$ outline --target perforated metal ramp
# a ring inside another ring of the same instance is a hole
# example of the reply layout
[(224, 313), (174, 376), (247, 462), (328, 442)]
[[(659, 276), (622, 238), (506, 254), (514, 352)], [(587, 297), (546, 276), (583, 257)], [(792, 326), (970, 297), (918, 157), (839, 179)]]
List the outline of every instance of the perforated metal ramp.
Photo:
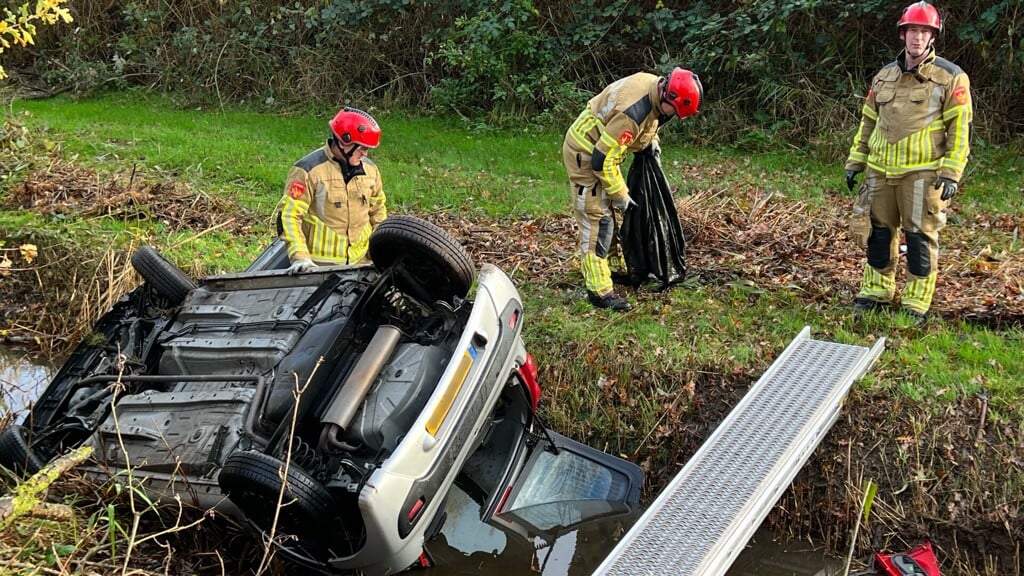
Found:
[(596, 570), (594, 575), (627, 575), (718, 576), (725, 573), (837, 418), (843, 402), (853, 382), (869, 370), (885, 346), (882, 337), (870, 348), (811, 340), (809, 327), (805, 327), (768, 369)]

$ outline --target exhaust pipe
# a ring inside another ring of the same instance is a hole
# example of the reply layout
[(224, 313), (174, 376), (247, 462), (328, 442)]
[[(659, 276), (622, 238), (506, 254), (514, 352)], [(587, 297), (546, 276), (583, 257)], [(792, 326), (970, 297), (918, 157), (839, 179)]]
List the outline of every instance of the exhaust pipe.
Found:
[(382, 325), (377, 330), (371, 340), (344, 383), (335, 394), (321, 418), (323, 427), (320, 439), (320, 449), (326, 451), (330, 449), (351, 451), (354, 447), (339, 438), (348, 427), (374, 382), (391, 356), (401, 338), (401, 331), (396, 326)]

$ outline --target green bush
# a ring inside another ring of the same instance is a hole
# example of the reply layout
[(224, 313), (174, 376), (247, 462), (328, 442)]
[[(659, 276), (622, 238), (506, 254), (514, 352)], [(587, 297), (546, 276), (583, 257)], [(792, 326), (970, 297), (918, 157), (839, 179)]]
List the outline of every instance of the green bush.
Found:
[[(669, 4), (659, 0), (567, 0), (539, 3), (533, 0), (360, 0), (320, 0), (313, 2), (186, 0), (71, 0), (76, 26), (73, 32), (46, 30), (37, 39), (38, 50), (17, 54), (13, 61), (24, 82), (41, 77), (45, 89), (84, 92), (103, 86), (144, 86), (172, 93), (184, 103), (243, 103), (266, 109), (333, 108), (343, 105), (390, 107), (463, 117), (470, 123), (566, 124), (589, 96), (614, 79), (641, 70), (663, 73), (680, 64), (699, 73), (706, 86), (706, 107), (716, 122), (702, 122), (700, 140), (761, 146), (798, 145), (852, 131), (860, 101), (873, 74), (899, 51), (895, 24), (905, 4), (879, 0), (839, 3), (816, 0), (700, 0)], [(983, 0), (939, 6), (946, 28), (937, 43), (939, 52), (969, 72), (976, 94), (976, 127), (981, 137), (990, 142), (1009, 141), (1024, 129), (1024, 110), (1017, 103), (1024, 81), (1024, 16), (1018, 0)]]

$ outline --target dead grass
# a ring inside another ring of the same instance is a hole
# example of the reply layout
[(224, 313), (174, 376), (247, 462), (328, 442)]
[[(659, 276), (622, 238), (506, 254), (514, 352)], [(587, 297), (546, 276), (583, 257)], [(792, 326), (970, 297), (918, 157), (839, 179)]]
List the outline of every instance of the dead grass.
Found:
[[(752, 279), (773, 287), (797, 286), (811, 299), (841, 290), (852, 295), (858, 287), (864, 262), (863, 253), (847, 239), (845, 231), (849, 199), (833, 199), (824, 208), (793, 199), (780, 200), (752, 189), (741, 195), (702, 191), (676, 199), (687, 242), (687, 265), (693, 272), (709, 282), (723, 283), (740, 278)], [(997, 231), (1008, 236), (1024, 228), (1024, 215), (981, 214), (968, 226), (950, 226), (942, 233), (939, 281), (932, 312), (952, 321), (961, 319), (995, 327), (1024, 325), (1024, 257), (1003, 250), (975, 249), (977, 230)], [(472, 220), (447, 214), (428, 215), (464, 243), (477, 261), (494, 262), (515, 277), (552, 286), (565, 281), (566, 272), (574, 273), (575, 222), (570, 217), (485, 221), (475, 216)]]
[(222, 229), (240, 235), (251, 233), (258, 222), (256, 217), (234, 203), (191, 188), (179, 182), (162, 180), (153, 181), (153, 176), (140, 174), (134, 169), (127, 175), (101, 175), (94, 170), (82, 168), (54, 156), (48, 167), (30, 174), (25, 180), (13, 186), (5, 204), (53, 217), (73, 215), (77, 218), (112, 217), (126, 222), (139, 221), (157, 222), (168, 231)]

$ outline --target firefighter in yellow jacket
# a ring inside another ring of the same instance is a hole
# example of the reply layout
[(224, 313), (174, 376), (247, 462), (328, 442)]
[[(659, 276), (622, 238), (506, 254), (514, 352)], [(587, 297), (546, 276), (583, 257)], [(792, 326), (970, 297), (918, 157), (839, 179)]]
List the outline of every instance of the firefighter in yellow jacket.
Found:
[(862, 109), (862, 118), (845, 166), (846, 185), (853, 191), (858, 173), (865, 172), (858, 203), (870, 207), (870, 229), (865, 229), (867, 260), (859, 293), (853, 303), (857, 313), (891, 305), (896, 293), (895, 278), (900, 252), (900, 229), (905, 237), (907, 279), (899, 301), (904, 312), (923, 325), (934, 297), (938, 266), (938, 234), (946, 222), (945, 210), (957, 192), (969, 156), (971, 123), (973, 115), (969, 78), (960, 67), (936, 55), (933, 45), (943, 26), (937, 8), (924, 1), (907, 6), (896, 26), (904, 48), (897, 58), (876, 73)]
[(290, 266), (289, 273), (295, 274), (313, 269), (317, 265), (350, 265), (366, 262), (370, 234), (387, 217), (386, 200), (379, 169), (366, 155), (369, 149), (379, 146), (381, 131), (376, 121), (365, 111), (345, 107), (329, 123), (331, 134), (326, 144), (295, 163), (288, 174), (284, 195), (279, 204), (279, 233), (286, 242)]
[(660, 126), (676, 116), (683, 118), (697, 113), (703, 96), (703, 88), (696, 74), (678, 67), (666, 78), (647, 73), (637, 73), (613, 82), (592, 99), (568, 130), (563, 143), (563, 160), (568, 173), (573, 205), (579, 230), (579, 246), (582, 271), (589, 301), (596, 307), (624, 311), (631, 309), (631, 304), (614, 291), (608, 259), (613, 250), (617, 227), (616, 212), (624, 211), (631, 201), (620, 167), (627, 153), (648, 150), (658, 158), (660, 149), (657, 133)]

